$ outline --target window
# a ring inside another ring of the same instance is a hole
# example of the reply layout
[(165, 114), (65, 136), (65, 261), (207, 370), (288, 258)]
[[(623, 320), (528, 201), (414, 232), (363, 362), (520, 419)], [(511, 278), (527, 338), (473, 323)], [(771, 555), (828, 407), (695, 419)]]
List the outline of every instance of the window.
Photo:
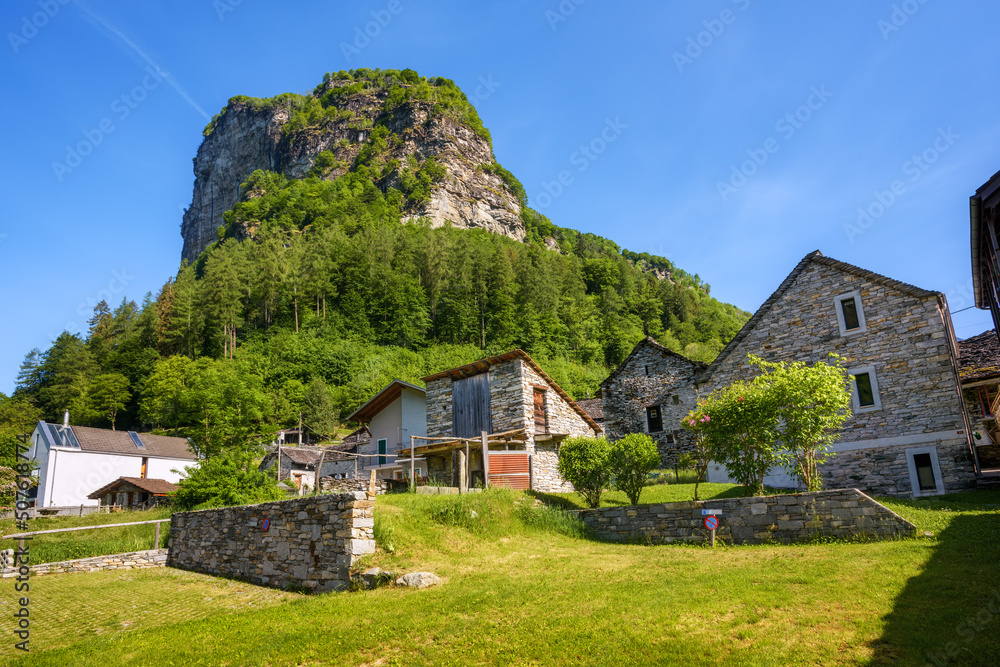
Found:
[(659, 406), (651, 406), (646, 409), (647, 413), (647, 424), (649, 433), (659, 432), (662, 431), (662, 414)]
[(666, 435), (665, 439), (667, 444), (674, 444), (675, 442), (675, 435), (672, 433), (670, 433)]
[(837, 296), (834, 301), (840, 335), (844, 336), (860, 333), (866, 330), (866, 322), (863, 310), (861, 296), (859, 290)]
[(649, 367), (648, 365), (644, 365), (644, 374), (647, 376), (649, 376)]
[(378, 465), (384, 465), (387, 460), (386, 456), (387, 452), (387, 439), (380, 439), (377, 441), (378, 453)]
[(925, 495), (935, 495), (945, 493), (937, 454), (935, 446), (905, 450), (913, 497)]
[(674, 405), (678, 405), (680, 403), (680, 399), (678, 395), (673, 395), (672, 397), (672, 401)]
[(852, 380), (852, 401), (854, 412), (859, 413), (882, 409), (874, 366), (867, 366), (849, 370)]
[(144, 444), (137, 433), (133, 431), (128, 431), (128, 434), (134, 445), (139, 449), (146, 449)]
[(546, 391), (538, 388), (534, 388), (533, 393), (533, 416), (536, 434), (542, 434), (547, 433), (547, 422), (545, 410), (545, 403)]

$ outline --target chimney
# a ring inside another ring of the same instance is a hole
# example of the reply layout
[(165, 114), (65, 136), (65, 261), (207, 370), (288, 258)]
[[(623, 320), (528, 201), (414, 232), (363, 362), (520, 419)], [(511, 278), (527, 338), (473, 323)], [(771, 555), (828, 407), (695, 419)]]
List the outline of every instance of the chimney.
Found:
[(69, 426), (70, 415), (69, 410), (64, 411), (63, 428), (68, 428)]

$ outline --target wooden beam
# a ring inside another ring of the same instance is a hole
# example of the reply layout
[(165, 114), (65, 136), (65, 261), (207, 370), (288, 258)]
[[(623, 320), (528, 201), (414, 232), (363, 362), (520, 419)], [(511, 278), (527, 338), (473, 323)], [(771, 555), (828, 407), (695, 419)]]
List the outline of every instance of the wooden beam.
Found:
[(481, 434), (481, 440), (483, 456), (484, 480), (484, 487), (489, 488), (489, 458), (488, 435), (484, 430)]
[(415, 468), (414, 455), (414, 444), (416, 436), (410, 435), (410, 484), (413, 488), (414, 492), (416, 491)]

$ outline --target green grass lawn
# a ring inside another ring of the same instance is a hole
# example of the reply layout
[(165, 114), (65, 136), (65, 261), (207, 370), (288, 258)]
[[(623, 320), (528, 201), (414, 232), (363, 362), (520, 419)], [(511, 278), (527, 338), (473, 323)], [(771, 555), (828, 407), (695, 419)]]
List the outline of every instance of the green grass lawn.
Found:
[[(31, 563), (37, 564), (150, 549), (154, 548), (155, 525), (150, 525), (102, 529), (35, 536), (29, 543)], [(173, 510), (164, 507), (144, 511), (86, 515), (82, 517), (41, 517), (28, 520), (28, 531), (19, 530), (12, 519), (0, 520), (0, 535), (85, 526), (138, 522), (169, 518)], [(166, 547), (169, 533), (169, 522), (160, 525), (161, 532), (160, 548)], [(1, 540), (0, 548), (15, 548), (18, 540)]]
[[(580, 538), (577, 524), (565, 512), (535, 508), (532, 497), (505, 492), (461, 496), (380, 496), (375, 512), (380, 543), (395, 548), (367, 558), (365, 564), (400, 571), (433, 570), (445, 580), (442, 586), (421, 591), (394, 588), (310, 596), (273, 591), (191, 573), (163, 570), (46, 576), (31, 581), (32, 655), (16, 657), (10, 639), (0, 654), (26, 665), (595, 665), (679, 664), (786, 665), (994, 665), (1000, 662), (1000, 492), (979, 492), (919, 501), (881, 500), (933, 536), (885, 542), (736, 547), (610, 545)], [(0, 616), (9, 619), (17, 599), (11, 584), (0, 598)]]

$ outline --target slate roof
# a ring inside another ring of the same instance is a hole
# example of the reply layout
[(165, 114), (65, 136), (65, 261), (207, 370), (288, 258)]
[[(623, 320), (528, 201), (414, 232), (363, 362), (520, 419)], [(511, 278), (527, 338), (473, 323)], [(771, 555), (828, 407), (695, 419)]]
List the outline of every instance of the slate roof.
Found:
[(633, 357), (639, 352), (642, 347), (649, 346), (659, 351), (663, 354), (674, 357), (691, 364), (696, 373), (707, 368), (707, 364), (698, 361), (692, 360), (664, 346), (651, 337), (648, 336), (637, 343), (631, 352), (605, 380), (600, 383), (602, 388), (622, 371)]
[(89, 499), (100, 499), (101, 496), (113, 491), (120, 486), (127, 484), (131, 485), (143, 491), (156, 495), (166, 495), (179, 489), (179, 486), (162, 479), (150, 478), (121, 477), (88, 495)]
[[(138, 435), (145, 448), (138, 448), (131, 438), (128, 431), (116, 431), (91, 427), (71, 426), (72, 431), (82, 451), (106, 453), (138, 455), (155, 458), (168, 458), (193, 460), (197, 458), (186, 438), (139, 433)], [(54, 425), (47, 425), (51, 428), (60, 428)]]
[(362, 426), (343, 438), (341, 445), (347, 445), (353, 447), (370, 442), (371, 438), (371, 434), (366, 424)]
[(958, 342), (960, 370), (960, 379), (964, 383), (1000, 378), (1000, 345), (993, 329)]
[(604, 422), (603, 400), (600, 398), (591, 398), (577, 401), (577, 405), (590, 415), (596, 422)]
[(923, 289), (847, 263), (823, 256), (820, 251), (816, 250), (806, 255), (787, 276), (773, 293), (760, 307), (703, 373), (703, 377), (708, 377), (715, 372), (728, 355), (742, 342), (794, 283), (801, 273), (812, 263), (822, 264), (862, 278), (866, 280), (918, 298), (937, 297), (944, 300), (943, 293)]

